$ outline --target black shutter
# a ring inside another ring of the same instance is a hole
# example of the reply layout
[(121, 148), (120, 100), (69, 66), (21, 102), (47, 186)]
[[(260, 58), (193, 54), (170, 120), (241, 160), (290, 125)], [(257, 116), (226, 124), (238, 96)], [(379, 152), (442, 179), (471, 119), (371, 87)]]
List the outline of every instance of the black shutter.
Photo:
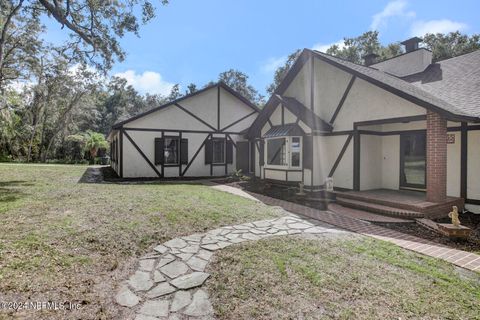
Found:
[(259, 141), (259, 162), (260, 166), (264, 166), (264, 152), (265, 144), (263, 140)]
[(228, 164), (232, 164), (233, 162), (233, 145), (232, 141), (228, 140), (226, 142), (226, 163)]
[(313, 165), (313, 137), (311, 136), (304, 136), (303, 139), (303, 168), (306, 169), (312, 169)]
[(212, 140), (209, 138), (208, 138), (205, 144), (205, 164), (210, 164), (212, 163), (213, 153), (213, 147)]
[(164, 162), (164, 139), (162, 138), (155, 138), (155, 148), (154, 152), (155, 156), (155, 165), (163, 164)]
[(182, 137), (180, 145), (180, 163), (183, 164), (188, 164), (188, 139), (183, 139)]

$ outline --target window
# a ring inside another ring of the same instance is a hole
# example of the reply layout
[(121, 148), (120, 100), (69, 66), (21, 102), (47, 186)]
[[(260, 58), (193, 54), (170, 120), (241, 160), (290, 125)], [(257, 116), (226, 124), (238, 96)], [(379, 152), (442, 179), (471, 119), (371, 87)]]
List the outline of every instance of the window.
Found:
[(212, 163), (216, 164), (220, 164), (225, 163), (225, 140), (223, 139), (213, 139), (212, 143), (213, 151), (213, 159)]
[(301, 157), (301, 141), (300, 137), (292, 137), (291, 140), (291, 166), (294, 167), (300, 167)]
[(276, 139), (271, 139), (267, 140), (267, 164), (270, 165), (278, 165), (283, 166), (287, 165), (286, 160), (286, 138), (274, 138)]
[(178, 165), (179, 161), (178, 153), (179, 147), (179, 139), (177, 138), (170, 138), (166, 137), (165, 139), (164, 146), (164, 164)]

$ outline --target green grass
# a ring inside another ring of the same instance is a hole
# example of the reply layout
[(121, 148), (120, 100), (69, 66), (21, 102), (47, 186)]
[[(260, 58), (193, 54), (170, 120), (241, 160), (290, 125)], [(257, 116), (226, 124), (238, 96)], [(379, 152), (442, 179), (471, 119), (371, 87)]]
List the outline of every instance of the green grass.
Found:
[(358, 236), (352, 237), (326, 237), (314, 240), (298, 237), (280, 237), (230, 247), (218, 253), (208, 269), (212, 276), (207, 285), (213, 301), (217, 317), (221, 319), (425, 319), (480, 319), (480, 274), (459, 269), (443, 261), (416, 254), (388, 243)]
[[(87, 167), (68, 165), (26, 165), (0, 164), (0, 297), (4, 300), (24, 300), (29, 298), (41, 301), (83, 301), (85, 305), (80, 311), (79, 318), (116, 318), (116, 312), (110, 303), (114, 287), (120, 278), (125, 277), (129, 268), (138, 256), (146, 253), (152, 246), (178, 236), (209, 230), (221, 226), (279, 216), (279, 211), (256, 202), (199, 185), (186, 184), (87, 184), (78, 182)], [(63, 318), (63, 313), (48, 314), (48, 318)], [(38, 314), (32, 311), (27, 317), (35, 318)]]

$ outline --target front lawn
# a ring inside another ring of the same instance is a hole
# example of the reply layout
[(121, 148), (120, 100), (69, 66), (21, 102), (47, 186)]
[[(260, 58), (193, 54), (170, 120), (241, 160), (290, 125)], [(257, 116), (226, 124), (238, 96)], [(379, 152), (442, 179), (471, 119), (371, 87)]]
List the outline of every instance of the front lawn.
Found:
[(358, 236), (342, 238), (327, 235), (322, 238), (313, 240), (299, 237), (281, 237), (229, 247), (216, 255), (207, 270), (213, 276), (206, 282), (218, 319), (480, 319), (480, 275), (458, 268), (445, 262), (410, 252), (388, 243)]
[[(201, 232), (221, 226), (263, 219), (280, 215), (280, 211), (256, 202), (199, 185), (187, 184), (89, 184), (78, 182), (87, 166), (0, 164), (0, 301), (49, 301), (60, 302), (69, 301), (82, 304), (78, 312), (44, 311), (22, 311), (17, 314), (32, 318), (56, 318), (109, 319), (116, 318), (116, 307), (112, 303), (115, 285), (128, 274), (137, 257), (147, 252), (152, 246), (178, 236)], [(0, 310), (0, 319), (5, 311)]]

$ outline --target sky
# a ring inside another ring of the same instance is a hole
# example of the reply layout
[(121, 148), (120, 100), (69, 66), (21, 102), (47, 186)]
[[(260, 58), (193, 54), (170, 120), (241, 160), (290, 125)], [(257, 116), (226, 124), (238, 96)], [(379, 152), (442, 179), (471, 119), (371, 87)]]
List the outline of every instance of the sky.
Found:
[[(115, 64), (109, 75), (123, 76), (139, 93), (168, 94), (172, 86), (178, 83), (184, 92), (188, 84), (193, 83), (200, 87), (212, 80), (217, 80), (219, 74), (233, 67), (249, 75), (249, 82), (261, 93), (266, 95), (265, 89), (272, 81), (275, 69), (283, 63), (289, 54), (300, 48), (311, 48), (323, 51), (332, 44), (340, 42), (345, 37), (354, 37), (370, 30), (378, 30), (383, 44), (400, 41), (427, 33), (459, 31), (467, 34), (480, 33), (480, 0), (455, 1), (431, 0), (356, 1), (260, 0), (171, 0), (167, 6), (160, 5), (160, 0), (153, 0), (157, 5), (156, 18), (140, 28), (140, 36), (126, 35), (120, 42), (127, 55), (125, 60)], [(49, 24), (46, 39), (56, 43), (65, 39), (65, 31)]]

